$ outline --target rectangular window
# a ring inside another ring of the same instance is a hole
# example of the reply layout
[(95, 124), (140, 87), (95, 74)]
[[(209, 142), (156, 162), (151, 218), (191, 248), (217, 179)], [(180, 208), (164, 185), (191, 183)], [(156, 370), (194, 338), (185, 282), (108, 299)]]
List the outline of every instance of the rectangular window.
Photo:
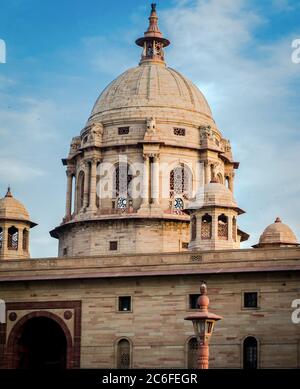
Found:
[(186, 130), (183, 128), (174, 128), (174, 135), (179, 136), (185, 136)]
[(245, 292), (244, 295), (244, 308), (257, 308), (258, 306), (258, 296), (257, 292)]
[(110, 241), (109, 244), (109, 249), (110, 251), (114, 251), (118, 250), (118, 242), (116, 241)]
[(198, 309), (199, 307), (197, 302), (200, 295), (201, 294), (190, 294), (189, 297), (189, 309)]
[(129, 134), (129, 127), (119, 127), (118, 130), (118, 135), (124, 135)]
[(123, 312), (127, 311), (131, 311), (131, 296), (119, 296), (118, 305), (118, 310)]

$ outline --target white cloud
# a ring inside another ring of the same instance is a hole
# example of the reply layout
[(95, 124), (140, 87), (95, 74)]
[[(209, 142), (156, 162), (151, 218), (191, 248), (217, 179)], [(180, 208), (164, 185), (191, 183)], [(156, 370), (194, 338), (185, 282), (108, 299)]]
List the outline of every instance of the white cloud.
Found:
[(42, 170), (36, 168), (28, 165), (23, 162), (18, 160), (16, 157), (11, 160), (6, 158), (0, 158), (0, 181), (5, 185), (18, 182), (23, 182), (40, 177), (45, 174)]
[(224, 136), (231, 139), (234, 155), (241, 163), (241, 169), (237, 172), (236, 187), (236, 196), (242, 206), (248, 213), (240, 221), (241, 227), (254, 235), (249, 243), (253, 244), (266, 225), (271, 223), (279, 213), (288, 224), (300, 231), (300, 224), (298, 218), (300, 207), (298, 200), (300, 193), (300, 171), (295, 167), (299, 164), (300, 148), (299, 128), (300, 118), (299, 108), (300, 92), (299, 82), (300, 68), (291, 62), (291, 42), (294, 37), (290, 35), (284, 36), (279, 40), (265, 43), (256, 38), (259, 28), (268, 24), (269, 20), (250, 8), (251, 4), (245, 0), (207, 0), (181, 4), (181, 2), (173, 9), (164, 12), (166, 27), (165, 35), (171, 39), (172, 44), (165, 54), (169, 65), (176, 68), (193, 80), (202, 89), (210, 104), (217, 123)]

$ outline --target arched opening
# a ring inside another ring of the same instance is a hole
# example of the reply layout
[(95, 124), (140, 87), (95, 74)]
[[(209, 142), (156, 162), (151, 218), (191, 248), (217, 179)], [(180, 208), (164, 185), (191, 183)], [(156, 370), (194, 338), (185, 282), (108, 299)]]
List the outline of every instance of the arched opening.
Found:
[(122, 339), (118, 341), (117, 346), (117, 368), (120, 369), (129, 369), (131, 364), (130, 356), (131, 352), (130, 342), (126, 339)]
[(235, 217), (233, 217), (232, 222), (232, 237), (233, 241), (235, 241), (236, 243), (237, 239), (237, 222)]
[(133, 178), (131, 171), (130, 165), (125, 163), (116, 163), (113, 174), (113, 198), (117, 198), (117, 208), (127, 208), (129, 202), (127, 201), (131, 194), (130, 191), (130, 184)]
[(68, 342), (64, 331), (58, 322), (48, 317), (41, 316), (37, 318), (33, 316), (20, 325), (17, 324), (17, 329), (10, 335), (10, 339), (13, 360), (12, 367), (19, 369), (63, 369), (67, 367), (67, 356)]
[(197, 369), (198, 367), (198, 342), (196, 338), (194, 337), (189, 339), (187, 347), (187, 368), (190, 369)]
[(230, 180), (229, 176), (226, 176), (225, 182), (225, 186), (229, 189), (230, 189)]
[(18, 250), (19, 237), (19, 233), (17, 228), (15, 226), (11, 226), (8, 230), (8, 239), (7, 243), (8, 249), (14, 250)]
[(3, 229), (4, 228), (0, 227), (0, 250), (3, 246), (3, 237), (4, 239), (3, 233)]
[(22, 248), (24, 251), (28, 251), (29, 235), (29, 231), (25, 228), (24, 227), (22, 234)]
[(173, 199), (172, 204), (175, 210), (179, 211), (185, 208), (184, 200), (188, 200), (192, 195), (192, 174), (190, 169), (184, 164), (180, 164), (173, 169), (170, 173), (169, 182), (170, 194), (170, 198)]
[(258, 343), (255, 337), (250, 336), (246, 338), (245, 337), (243, 344), (243, 368), (246, 369), (257, 369), (258, 365)]
[(212, 216), (208, 214), (204, 214), (206, 215), (202, 216), (201, 223), (201, 238), (202, 240), (206, 240), (211, 239), (212, 235)]
[(182, 195), (186, 198), (189, 198), (191, 194), (192, 190), (192, 175), (191, 171), (186, 165), (182, 164), (177, 166), (170, 172), (170, 191), (172, 196), (170, 197), (176, 197), (176, 195)]
[(197, 233), (197, 220), (195, 215), (193, 215), (191, 219), (191, 241), (194, 241), (196, 239)]
[(80, 172), (77, 179), (77, 210), (79, 210), (83, 207), (84, 201), (84, 189), (85, 173), (82, 171), (80, 171)]
[(222, 240), (228, 240), (228, 217), (223, 214), (218, 217), (218, 238)]

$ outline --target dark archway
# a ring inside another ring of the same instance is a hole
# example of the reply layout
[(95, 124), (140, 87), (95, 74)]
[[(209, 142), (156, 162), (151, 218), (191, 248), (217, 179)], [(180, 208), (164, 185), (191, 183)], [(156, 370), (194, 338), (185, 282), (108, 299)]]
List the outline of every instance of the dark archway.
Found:
[(60, 369), (71, 368), (71, 355), (70, 351), (72, 347), (72, 340), (68, 329), (60, 318), (48, 312), (44, 315), (37, 312), (25, 316), (17, 323), (11, 332), (8, 341), (8, 363), (10, 368), (25, 369)]
[(243, 368), (246, 369), (257, 369), (258, 365), (258, 343), (255, 337), (250, 336), (246, 338), (245, 337), (243, 344)]

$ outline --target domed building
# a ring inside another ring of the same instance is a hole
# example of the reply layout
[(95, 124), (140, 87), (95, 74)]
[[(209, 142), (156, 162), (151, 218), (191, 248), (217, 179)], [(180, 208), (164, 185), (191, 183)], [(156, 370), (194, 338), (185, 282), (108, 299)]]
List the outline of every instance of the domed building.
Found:
[(279, 217), (277, 217), (274, 223), (273, 223), (266, 228), (260, 237), (259, 243), (253, 246), (254, 248), (287, 247), (291, 247), (300, 246), (294, 233), (289, 226), (283, 223)]
[(30, 257), (29, 248), (29, 232), (31, 228), (37, 225), (37, 224), (31, 221), (28, 212), (22, 203), (13, 197), (13, 196), (9, 187), (6, 194), (6, 196), (0, 199), (0, 259), (24, 259)]
[[(155, 7), (152, 3), (148, 30), (135, 42), (143, 49), (139, 66), (125, 72), (105, 88), (96, 102), (86, 124), (79, 135), (72, 139), (69, 154), (63, 161), (67, 174), (66, 211), (61, 223), (50, 234), (59, 241), (58, 258), (29, 258), (29, 229), (35, 225), (23, 205), (12, 196), (10, 189), (0, 203), (0, 299), (5, 302), (5, 323), (0, 322), (0, 368), (60, 369), (85, 368), (198, 368), (202, 353), (198, 361), (198, 345), (200, 326), (193, 327), (186, 319), (223, 316), (216, 327), (211, 340), (209, 365), (213, 368), (300, 368), (300, 330), (298, 310), (300, 277), (300, 247), (292, 230), (278, 219), (264, 231), (254, 248), (240, 248), (240, 244), (250, 236), (239, 227), (239, 216), (244, 213), (234, 197), (234, 174), (239, 165), (234, 159), (229, 141), (224, 138), (213, 119), (211, 111), (203, 95), (193, 83), (166, 65), (164, 50), (170, 43), (160, 32)], [(206, 296), (206, 287), (203, 279), (207, 284), (210, 296), (199, 299), (199, 285)], [(211, 334), (214, 323), (207, 321), (207, 337)], [(208, 300), (215, 315), (207, 312)]]
[[(209, 106), (204, 96), (194, 84), (174, 69), (166, 66), (164, 50), (170, 43), (159, 30), (156, 11), (154, 6), (149, 19), (149, 26), (143, 37), (135, 42), (143, 48), (139, 65), (126, 71), (109, 84), (97, 99), (87, 123), (78, 137), (72, 139), (69, 156), (62, 161), (67, 167), (67, 193), (66, 214), (61, 224), (51, 232), (52, 236), (59, 239), (59, 256), (98, 255), (108, 253), (175, 252), (187, 250), (190, 237), (189, 225), (190, 217), (183, 211), (195, 197), (198, 192), (214, 178), (226, 193), (223, 202), (232, 201), (228, 197), (233, 190), (234, 170), (238, 168), (238, 163), (233, 160), (229, 141), (224, 138), (215, 123)], [(227, 215), (230, 235), (221, 238), (223, 244), (209, 244), (208, 248), (239, 248), (240, 238), (234, 214)], [(231, 239), (233, 224), (235, 229), (232, 234), (237, 238)]]

